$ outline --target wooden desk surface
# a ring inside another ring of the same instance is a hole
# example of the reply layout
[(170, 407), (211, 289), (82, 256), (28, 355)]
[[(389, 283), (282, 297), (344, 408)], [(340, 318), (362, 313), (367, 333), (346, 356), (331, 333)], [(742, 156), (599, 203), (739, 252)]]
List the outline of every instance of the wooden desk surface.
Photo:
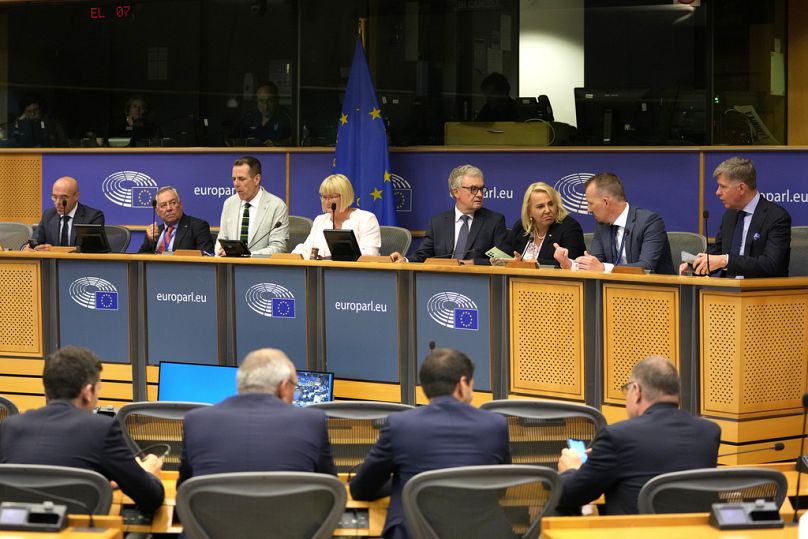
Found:
[(0, 539), (27, 539), (31, 538), (74, 539), (123, 539), (123, 527), (121, 518), (114, 516), (94, 516), (95, 529), (87, 530), (88, 518), (82, 515), (68, 515), (68, 527), (58, 533), (46, 532), (4, 531), (0, 531)]
[[(165, 497), (163, 505), (155, 512), (151, 525), (122, 525), (125, 532), (155, 533), (180, 533), (182, 529), (182, 524), (176, 521), (175, 515), (176, 499), (176, 483), (179, 473), (175, 471), (162, 471), (161, 478), (165, 491)], [(369, 502), (352, 500), (349, 490), (345, 509), (368, 509), (369, 528), (360, 529), (337, 529), (333, 531), (333, 536), (377, 536), (381, 535), (390, 498), (384, 498)], [(133, 504), (134, 502), (117, 489), (113, 495), (113, 504), (110, 512), (114, 515), (119, 515), (123, 504)], [(347, 474), (340, 474), (339, 478), (344, 482), (347, 490)], [(1, 534), (0, 539), (6, 539)]]
[(703, 513), (696, 514), (603, 516), (599, 517), (547, 517), (542, 520), (542, 539), (589, 539), (595, 537), (599, 539), (671, 539), (694, 538), (704, 539), (719, 538), (746, 539), (776, 539), (797, 538), (798, 529), (794, 525), (779, 529), (743, 530), (721, 531), (709, 525), (709, 514)]

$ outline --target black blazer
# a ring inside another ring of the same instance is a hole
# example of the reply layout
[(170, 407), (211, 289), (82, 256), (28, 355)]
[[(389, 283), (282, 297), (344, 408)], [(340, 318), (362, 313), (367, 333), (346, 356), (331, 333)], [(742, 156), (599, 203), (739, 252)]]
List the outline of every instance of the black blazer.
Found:
[[(540, 249), (538, 260), (555, 263), (553, 243), (557, 243), (570, 251), (568, 257), (573, 260), (585, 253), (585, 243), (581, 226), (572, 216), (567, 215), (561, 223), (556, 222), (551, 225)], [(516, 221), (508, 235), (508, 242), (509, 248), (506, 252), (510, 255), (515, 251), (521, 254), (524, 250), (530, 238), (524, 234), (524, 231), (521, 220)]]
[(713, 422), (693, 416), (670, 403), (657, 403), (648, 408), (643, 415), (608, 426), (599, 433), (593, 442), (589, 459), (577, 470), (569, 470), (562, 473), (563, 486), (560, 503), (566, 513), (568, 508), (579, 507), (592, 501), (605, 493), (606, 502), (600, 514), (637, 514), (637, 495), (646, 482), (657, 475), (670, 472), (716, 467), (721, 428)]
[[(739, 275), (746, 277), (783, 277), (788, 276), (790, 257), (791, 227), (791, 217), (785, 209), (761, 196), (751, 220), (744, 246), (744, 256), (729, 254), (729, 264), (726, 270), (727, 276), (732, 277)], [(726, 254), (730, 252), (738, 211), (730, 209), (724, 213), (721, 226), (713, 244), (708, 247), (708, 254)]]
[[(60, 223), (61, 217), (58, 213), (55, 208), (49, 208), (43, 215), (38, 225), (36, 240), (38, 244), (46, 243), (52, 245), (59, 245), (60, 237)], [(104, 215), (101, 211), (82, 204), (78, 203), (74, 217), (71, 221), (71, 230), (69, 242), (71, 246), (75, 245), (75, 230), (72, 225), (79, 224), (105, 224)]]
[[(673, 266), (671, 251), (664, 223), (660, 216), (650, 211), (630, 205), (624, 235), (624, 250), (628, 266), (638, 266), (658, 274), (669, 274), (674, 275), (678, 273)], [(603, 262), (614, 263), (611, 242), (611, 230), (608, 224), (597, 223), (595, 229), (589, 253)]]
[[(183, 249), (190, 249), (201, 250), (209, 253), (213, 253), (214, 246), (208, 222), (186, 214), (183, 214), (177, 226), (172, 250)], [(155, 244), (149, 241), (147, 235), (138, 251), (141, 253), (155, 251)], [(165, 227), (164, 223), (159, 225), (158, 230), (158, 237)]]
[(0, 426), (0, 463), (65, 466), (93, 470), (118, 483), (124, 493), (133, 499), (143, 511), (151, 512), (162, 504), (164, 496), (163, 484), (158, 479), (142, 469), (124, 440), (120, 425), (114, 418), (80, 409), (67, 400), (53, 400), (44, 407), (9, 417)]
[[(505, 220), (503, 215), (481, 207), (475, 214), (469, 232), (467, 243), (467, 258), (473, 259), (476, 264), (487, 265), (491, 263), (484, 252), (495, 246), (503, 250), (507, 249)], [(431, 218), (427, 233), (420, 245), (419, 249), (408, 259), (412, 262), (422, 262), (427, 258), (432, 257), (451, 258), (454, 250), (455, 232), (455, 208), (439, 214)]]

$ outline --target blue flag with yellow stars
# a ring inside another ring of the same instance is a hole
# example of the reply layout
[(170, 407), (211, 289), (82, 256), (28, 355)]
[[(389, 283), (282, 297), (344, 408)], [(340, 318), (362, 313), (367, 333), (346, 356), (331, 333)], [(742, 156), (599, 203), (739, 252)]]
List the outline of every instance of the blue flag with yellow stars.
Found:
[(357, 199), (357, 206), (376, 215), (380, 225), (396, 225), (395, 205), (390, 171), (386, 130), (362, 44), (358, 37), (338, 128), (334, 173), (341, 173), (348, 177), (354, 188)]

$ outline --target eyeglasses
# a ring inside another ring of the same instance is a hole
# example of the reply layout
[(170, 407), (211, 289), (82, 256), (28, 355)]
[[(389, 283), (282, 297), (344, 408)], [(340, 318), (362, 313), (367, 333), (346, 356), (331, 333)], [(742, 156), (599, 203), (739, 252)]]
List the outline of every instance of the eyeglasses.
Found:
[(65, 196), (59, 196), (53, 195), (50, 197), (53, 202), (65, 200), (67, 200), (73, 197), (75, 195), (73, 194)]
[(160, 203), (156, 206), (162, 209), (166, 208), (167, 207), (175, 207), (179, 205), (179, 201), (175, 199), (173, 199), (166, 202), (164, 202)]
[(621, 386), (621, 391), (625, 394), (627, 393), (631, 386), (636, 384), (636, 382), (634, 381), (629, 381)]
[(485, 186), (465, 186), (461, 185), (460, 188), (468, 190), (472, 196), (476, 196), (478, 194), (482, 194), (484, 197), (485, 193)]
[(336, 194), (322, 195), (321, 193), (320, 198), (323, 200), (330, 200), (342, 198), (340, 194)]

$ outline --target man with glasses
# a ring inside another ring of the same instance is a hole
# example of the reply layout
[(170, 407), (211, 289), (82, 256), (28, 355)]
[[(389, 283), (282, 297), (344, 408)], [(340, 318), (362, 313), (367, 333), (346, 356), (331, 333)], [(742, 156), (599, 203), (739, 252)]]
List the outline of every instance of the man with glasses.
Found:
[(665, 473), (716, 466), (720, 436), (720, 426), (710, 421), (695, 417), (679, 408), (680, 384), (676, 367), (663, 356), (649, 356), (638, 363), (630, 373), (629, 380), (623, 387), (626, 397), (626, 408), (629, 419), (606, 427), (595, 438), (584, 464), (579, 453), (571, 449), (563, 449), (558, 465), (563, 481), (563, 489), (559, 505), (561, 513), (575, 512), (605, 493), (606, 503), (600, 509), (600, 514), (636, 514), (638, 495), (644, 484), (653, 477)]
[(237, 394), (213, 406), (196, 409), (185, 415), (183, 445), (177, 486), (190, 477), (220, 473), (262, 471), (295, 471), (324, 473), (336, 475), (337, 471), (333, 461), (324, 411), (295, 407), (291, 405), (298, 382), (295, 367), (281, 350), (265, 348), (253, 351), (246, 356), (236, 375)]
[[(693, 265), (693, 274), (700, 275), (721, 271), (728, 277), (787, 277), (789, 268), (791, 235), (791, 217), (785, 209), (769, 201), (758, 192), (756, 182), (756, 171), (751, 160), (738, 157), (732, 157), (719, 164), (713, 173), (717, 183), (716, 195), (727, 209), (714, 243), (707, 249), (708, 253), (699, 253)], [(681, 274), (686, 268), (686, 263), (679, 267)]]
[(507, 252), (505, 216), (482, 207), (485, 194), (485, 185), (482, 170), (469, 164), (455, 167), (449, 175), (448, 182), (449, 192), (455, 203), (454, 208), (433, 217), (430, 221), (427, 233), (416, 252), (410, 258), (405, 258), (403, 253), (396, 252), (391, 255), (394, 261), (422, 262), (429, 257), (444, 258), (454, 258), (468, 264), (491, 264), (485, 253), (492, 247), (497, 247)]
[(156, 205), (154, 209), (164, 224), (153, 223), (146, 228), (146, 234), (143, 243), (138, 252), (158, 253), (169, 252), (179, 249), (190, 249), (213, 254), (213, 241), (208, 222), (183, 213), (183, 206), (178, 192), (174, 187), (167, 186), (159, 189), (155, 196)]
[(65, 175), (56, 180), (53, 185), (51, 198), (54, 204), (54, 208), (48, 209), (43, 215), (38, 225), (35, 239), (36, 243), (35, 250), (42, 251), (50, 250), (52, 246), (75, 246), (75, 237), (74, 224), (96, 224), (103, 225), (105, 221), (101, 211), (79, 203), (79, 191), (77, 179)]

